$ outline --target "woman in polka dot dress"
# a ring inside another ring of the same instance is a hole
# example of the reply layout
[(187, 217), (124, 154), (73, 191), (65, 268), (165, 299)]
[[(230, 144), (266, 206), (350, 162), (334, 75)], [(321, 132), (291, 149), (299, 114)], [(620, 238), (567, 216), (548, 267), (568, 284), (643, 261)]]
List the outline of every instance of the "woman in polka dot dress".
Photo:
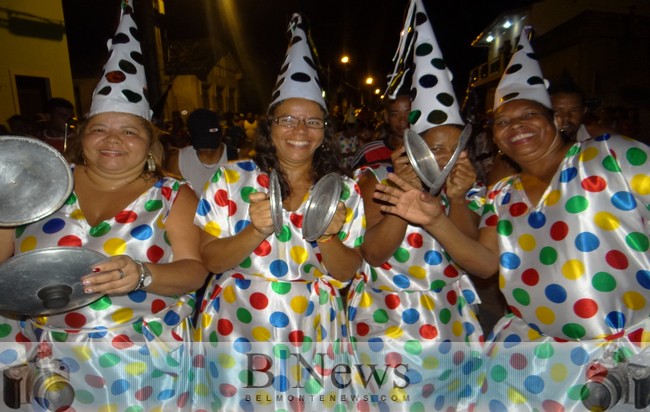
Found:
[[(394, 215), (381, 213), (378, 202), (373, 199), (376, 183), (387, 183), (387, 175), (394, 167), (383, 164), (377, 164), (357, 170), (358, 179), (365, 201), (364, 205), (368, 227), (361, 250), (365, 260), (375, 267), (364, 270), (371, 276), (354, 284), (349, 305), (350, 338), (356, 343), (357, 364), (408, 365), (409, 384), (399, 394), (393, 387), (390, 379), (380, 387), (375, 381), (366, 386), (367, 379), (358, 378), (357, 395), (370, 394), (370, 398), (360, 400), (357, 406), (361, 409), (382, 405), (390, 410), (413, 410), (428, 404), (435, 404), (438, 409), (450, 407), (462, 409), (462, 402), (471, 400), (473, 391), (468, 373), (473, 372), (472, 362), (481, 350), (482, 331), (472, 307), (477, 301), (477, 296), (469, 277), (448, 256), (434, 237), (421, 227)], [(477, 175), (467, 157), (464, 153), (448, 178), (446, 188), (440, 198), (444, 208), (460, 224), (465, 224), (468, 235), (477, 236), (479, 215), (471, 210), (480, 208), (484, 189), (472, 187)], [(441, 168), (447, 164), (456, 146), (461, 130), (454, 126), (445, 125), (428, 129), (424, 134), (425, 141), (435, 154)], [(392, 155), (392, 161), (397, 173), (419, 187), (423, 187), (401, 145)], [(404, 382), (399, 378), (400, 366), (390, 371), (398, 385)]]
[[(143, 118), (128, 113), (106, 112), (91, 117), (81, 129), (80, 144), (71, 151), (78, 163), (73, 169), (74, 191), (63, 206), (53, 214), (37, 222), (1, 232), (0, 247), (3, 259), (38, 249), (56, 247), (82, 247), (98, 251), (107, 256), (107, 260), (96, 265), (90, 274), (81, 279), (85, 291), (104, 295), (91, 304), (60, 314), (22, 319), (19, 324), (9, 322), (0, 324), (3, 344), (0, 359), (5, 364), (33, 360), (37, 348), (51, 350), (51, 356), (62, 361), (68, 368), (75, 397), (71, 410), (151, 410), (155, 408), (189, 410), (192, 387), (190, 376), (191, 362), (186, 345), (192, 338), (190, 319), (194, 311), (194, 296), (190, 292), (201, 286), (207, 274), (199, 255), (199, 229), (192, 225), (197, 200), (190, 186), (173, 179), (161, 177), (152, 167), (158, 163), (159, 143), (152, 124)], [(140, 282), (147, 272), (151, 273), (151, 282)]]
[[(441, 216), (435, 205), (411, 190), (404, 194), (382, 186), (382, 199), (394, 204), (418, 206), (400, 210), (438, 233), (446, 233), (443, 242), (451, 255), (473, 273), (488, 276), (499, 270), (500, 286), (512, 312), (495, 326), (495, 335), (485, 352), (488, 363), (477, 409), (486, 411), (531, 410), (559, 411), (584, 410), (589, 407), (607, 409), (618, 396), (604, 397), (601, 384), (605, 371), (645, 349), (650, 341), (650, 257), (649, 253), (650, 180), (647, 161), (650, 150), (645, 144), (620, 136), (605, 135), (577, 144), (563, 141), (555, 128), (551, 111), (536, 101), (521, 99), (504, 103), (495, 112), (494, 134), (497, 145), (521, 167), (521, 173), (498, 182), (488, 194), (480, 231), (480, 244), (473, 244)], [(627, 390), (619, 396), (624, 404), (628, 395)], [(414, 218), (417, 209), (427, 212)]]
[[(342, 175), (342, 191), (335, 216), (323, 235), (315, 241), (304, 240), (302, 229), (306, 203), (313, 185), (328, 172), (340, 172), (332, 130), (326, 126), (326, 114), (322, 106), (310, 99), (288, 98), (270, 107), (268, 118), (260, 124), (261, 133), (258, 137), (255, 161), (244, 161), (226, 165), (216, 173), (200, 200), (195, 222), (207, 232), (202, 251), (208, 269), (217, 274), (207, 287), (198, 322), (197, 339), (203, 342), (204, 352), (196, 356), (199, 373), (207, 374), (205, 391), (197, 398), (197, 406), (207, 410), (278, 410), (313, 405), (326, 408), (341, 404), (342, 400), (330, 379), (332, 365), (345, 362), (340, 346), (345, 338), (343, 302), (340, 291), (356, 274), (362, 261), (358, 248), (363, 236), (363, 207), (359, 190), (352, 179)], [(275, 233), (269, 198), (269, 174), (272, 169), (278, 171), (282, 188), (282, 232)]]

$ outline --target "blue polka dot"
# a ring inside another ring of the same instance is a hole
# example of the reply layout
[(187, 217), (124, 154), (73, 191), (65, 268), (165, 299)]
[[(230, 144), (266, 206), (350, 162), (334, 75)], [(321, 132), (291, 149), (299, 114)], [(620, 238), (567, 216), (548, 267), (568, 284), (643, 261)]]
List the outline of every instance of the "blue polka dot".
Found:
[(165, 315), (163, 319), (164, 323), (169, 326), (174, 326), (178, 325), (181, 319), (179, 315), (179, 314), (174, 311), (168, 311)]
[(475, 328), (473, 324), (469, 322), (465, 322), (463, 323), (464, 327), (465, 330), (468, 336), (474, 333), (475, 332)]
[(546, 222), (546, 218), (544, 214), (540, 212), (531, 212), (528, 218), (528, 222), (529, 226), (535, 229), (538, 229), (543, 227), (544, 226)]
[(565, 183), (567, 183), (574, 179), (577, 175), (577, 170), (575, 167), (571, 167), (562, 171), (560, 174), (560, 182)]
[(246, 171), (251, 171), (255, 170), (256, 166), (254, 162), (250, 161), (242, 161), (244, 162), (239, 162), (238, 161), (237, 166)]
[(209, 362), (208, 368), (209, 374), (212, 378), (218, 378), (219, 374), (220, 367), (215, 363), (217, 362)]
[(157, 397), (158, 400), (161, 401), (165, 401), (174, 398), (175, 394), (175, 390), (171, 389), (160, 391)]
[(582, 252), (590, 252), (595, 250), (600, 246), (600, 242), (597, 236), (592, 233), (588, 232), (582, 232), (576, 236), (575, 245), (578, 250)]
[(306, 311), (305, 316), (309, 316), (313, 313), (315, 306), (313, 301), (309, 301), (308, 306)]
[(66, 365), (68, 371), (71, 373), (77, 372), (80, 368), (80, 364), (75, 359), (68, 357), (61, 357), (61, 362)]
[(131, 230), (131, 236), (138, 240), (142, 240), (141, 241), (149, 239), (153, 234), (153, 229), (148, 225), (141, 225)]
[(130, 386), (129, 382), (125, 379), (119, 379), (115, 381), (114, 381), (112, 385), (111, 386), (111, 394), (115, 396), (123, 393), (129, 390)]
[(163, 183), (164, 183), (162, 179), (157, 180), (154, 184), (154, 187), (159, 188), (163, 187)]
[(419, 312), (415, 309), (410, 309), (404, 310), (402, 314), (402, 320), (407, 324), (413, 324), (417, 322), (419, 318)]
[(641, 270), (636, 273), (636, 279), (639, 284), (644, 288), (646, 289), (650, 289), (650, 271), (646, 270)]
[(451, 342), (448, 340), (446, 340), (437, 345), (438, 349), (438, 351), (442, 354), (447, 354), (451, 350), (452, 346)]
[(398, 287), (404, 289), (409, 287), (410, 285), (410, 281), (407, 276), (400, 274), (393, 277), (393, 283)]
[(543, 390), (545, 385), (543, 379), (538, 376), (529, 376), (524, 379), (524, 386), (528, 392), (535, 394), (540, 394)]
[(245, 353), (250, 352), (250, 351), (252, 347), (248, 339), (241, 337), (236, 339), (233, 343), (233, 348), (236, 352), (241, 353)]
[(151, 356), (149, 349), (150, 348), (146, 345), (141, 345), (139, 349), (138, 350), (138, 354), (142, 356), (148, 357)]
[(472, 304), (475, 302), (476, 298), (476, 294), (472, 290), (464, 289), (462, 292), (463, 295), (468, 304)]
[(626, 322), (626, 318), (624, 313), (616, 311), (612, 311), (606, 316), (605, 320), (607, 325), (613, 328), (617, 329), (621, 329), (625, 327)]
[(254, 412), (255, 409), (253, 403), (252, 405), (252, 400), (248, 400), (245, 398), (240, 400), (239, 405), (243, 412)]
[(1, 352), (0, 353), (0, 364), (4, 364), (6, 365), (14, 363), (18, 358), (18, 354), (16, 350), (12, 349), (8, 349)]
[(92, 339), (101, 339), (105, 337), (107, 333), (108, 332), (106, 327), (100, 326), (95, 328), (95, 332), (90, 333), (88, 336)]
[(234, 230), (235, 234), (239, 233), (251, 223), (249, 220), (247, 220), (243, 219), (245, 220), (240, 220), (237, 222), (236, 222), (234, 226)]
[(421, 382), (422, 380), (422, 376), (418, 371), (413, 368), (408, 368), (410, 369), (407, 369), (405, 374), (408, 380), (409, 385), (417, 384)]
[(288, 390), (290, 386), (289, 381), (286, 376), (280, 375), (275, 375), (273, 381), (273, 385), (274, 389), (278, 392), (285, 392)]
[(443, 257), (441, 253), (435, 250), (430, 250), (425, 253), (424, 257), (424, 261), (429, 265), (438, 265), (443, 261)]
[(612, 204), (619, 210), (628, 211), (634, 210), (636, 207), (636, 201), (634, 197), (631, 193), (622, 191), (614, 194), (611, 199)]
[(383, 350), (384, 344), (382, 339), (378, 337), (376, 337), (368, 340), (368, 346), (370, 350), (374, 352), (378, 352)]
[(504, 345), (503, 343), (504, 348), (511, 348), (517, 346), (520, 342), (521, 344), (521, 339), (518, 335), (514, 334), (509, 334), (504, 340)]
[(472, 389), (470, 385), (465, 385), (465, 386), (459, 393), (459, 397), (463, 398), (467, 398), (471, 396), (473, 393)]
[(65, 227), (65, 221), (59, 218), (53, 218), (44, 224), (42, 229), (45, 233), (49, 234), (53, 234), (58, 232)]
[(445, 398), (443, 395), (438, 395), (435, 400), (434, 404), (434, 408), (437, 410), (441, 410), (444, 406)]
[(506, 269), (508, 269), (512, 270), (516, 269), (520, 266), (520, 262), (521, 263), (519, 258), (516, 254), (508, 252), (506, 252), (501, 254), (500, 259), (500, 265)]
[(144, 302), (146, 299), (147, 294), (146, 291), (142, 290), (137, 290), (128, 293), (128, 296), (131, 301), (138, 303)]
[(155, 335), (150, 331), (146, 328), (143, 327), (142, 332), (142, 333), (147, 341), (152, 341), (155, 339)]
[(202, 216), (206, 216), (211, 210), (210, 202), (203, 198), (202, 197), (199, 201), (196, 212), (197, 215)]
[(511, 199), (511, 193), (507, 193), (503, 198), (502, 203), (502, 205), (505, 205), (510, 203)]
[(220, 308), (220, 298), (215, 298), (211, 306), (213, 307), (216, 312), (219, 312)]
[(251, 280), (239, 278), (236, 278), (235, 280), (235, 284), (238, 289), (245, 290), (249, 288), (251, 284)]
[(605, 133), (604, 135), (598, 136), (593, 139), (596, 141), (604, 141), (609, 140), (611, 135), (609, 133)]
[(577, 348), (572, 349), (570, 353), (570, 358), (573, 364), (580, 366), (587, 364), (590, 360), (589, 354), (588, 353), (584, 348), (580, 347), (575, 347)]
[(288, 272), (288, 266), (286, 262), (282, 260), (279, 259), (274, 261), (270, 264), (269, 269), (272, 275), (279, 278), (280, 277), (284, 277)]
[(357, 308), (355, 307), (349, 307), (348, 312), (348, 320), (352, 321), (355, 320), (357, 312)]
[(555, 284), (550, 284), (545, 289), (545, 294), (548, 300), (554, 303), (562, 303), (566, 300), (567, 296), (567, 292), (561, 285)]
[(494, 399), (489, 402), (489, 412), (508, 412), (508, 410), (506, 406), (501, 402), (498, 400)]

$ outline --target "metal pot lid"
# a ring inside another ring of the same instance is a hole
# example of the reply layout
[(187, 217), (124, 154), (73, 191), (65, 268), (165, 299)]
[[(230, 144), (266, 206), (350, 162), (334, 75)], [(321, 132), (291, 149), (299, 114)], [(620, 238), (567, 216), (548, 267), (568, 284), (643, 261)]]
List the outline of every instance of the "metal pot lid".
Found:
[(279, 179), (276, 170), (271, 170), (269, 177), (270, 178), (269, 189), (269, 196), (272, 219), (274, 226), (276, 235), (281, 235), (283, 228), (283, 211), (281, 189)]
[(91, 249), (75, 247), (56, 247), (52, 248), (39, 249), (12, 257), (0, 265), (0, 277), (3, 281), (3, 286), (0, 290), (0, 310), (9, 311), (25, 315), (44, 315), (63, 312), (83, 306), (100, 298), (102, 294), (85, 294), (80, 279), (84, 275), (91, 273), (93, 265), (107, 259), (103, 254)]
[(429, 185), (431, 194), (437, 195), (443, 187), (448, 176), (468, 142), (472, 132), (472, 126), (469, 122), (464, 128), (460, 136), (459, 137), (458, 144), (450, 159), (444, 168), (434, 180), (433, 184)]
[(51, 214), (60, 208), (71, 194), (73, 187), (73, 176), (69, 165), (60, 153), (49, 145), (33, 138), (18, 136), (1, 136), (0, 144), (0, 227), (12, 227), (34, 222)]
[(404, 145), (409, 161), (418, 177), (427, 187), (431, 187), (438, 176), (440, 175), (441, 171), (435, 159), (434, 155), (423, 138), (413, 130), (407, 129), (404, 136)]
[(303, 216), (302, 228), (303, 236), (307, 241), (314, 241), (323, 235), (334, 217), (341, 194), (342, 183), (340, 175), (336, 173), (329, 173), (321, 178), (314, 187), (306, 204)]

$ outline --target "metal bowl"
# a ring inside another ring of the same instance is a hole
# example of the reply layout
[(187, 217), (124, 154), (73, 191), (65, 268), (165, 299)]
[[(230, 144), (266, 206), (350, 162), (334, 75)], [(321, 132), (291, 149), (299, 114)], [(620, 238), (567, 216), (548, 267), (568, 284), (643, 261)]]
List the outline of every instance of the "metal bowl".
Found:
[(281, 189), (279, 179), (276, 171), (272, 170), (269, 176), (270, 181), (269, 184), (269, 196), (272, 218), (276, 235), (281, 235), (283, 228), (283, 211)]
[(336, 173), (329, 173), (321, 178), (316, 184), (312, 190), (305, 207), (305, 211), (303, 217), (302, 227), (303, 237), (309, 241), (314, 241), (323, 235), (334, 217), (341, 194), (342, 185), (341, 176)]
[(404, 137), (404, 147), (410, 163), (414, 169), (415, 172), (420, 179), (427, 187), (431, 187), (441, 171), (435, 159), (434, 155), (423, 138), (417, 133), (412, 130), (406, 129)]

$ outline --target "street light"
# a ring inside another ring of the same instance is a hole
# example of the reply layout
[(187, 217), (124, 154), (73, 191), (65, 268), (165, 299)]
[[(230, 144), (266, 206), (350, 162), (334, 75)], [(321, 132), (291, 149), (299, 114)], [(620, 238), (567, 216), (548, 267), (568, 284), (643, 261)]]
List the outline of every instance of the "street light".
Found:
[(365, 81), (366, 85), (372, 85), (374, 81), (374, 80), (371, 76), (367, 77)]
[(349, 62), (350, 61), (349, 56), (345, 55), (344, 54), (341, 58), (340, 62), (347, 65)]

